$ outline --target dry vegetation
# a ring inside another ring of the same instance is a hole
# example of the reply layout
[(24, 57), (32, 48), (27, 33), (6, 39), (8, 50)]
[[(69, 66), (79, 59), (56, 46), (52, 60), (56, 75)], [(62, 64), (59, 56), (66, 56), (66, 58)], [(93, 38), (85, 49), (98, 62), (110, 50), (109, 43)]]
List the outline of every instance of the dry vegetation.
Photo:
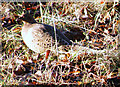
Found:
[[(120, 28), (120, 2), (84, 2), (86, 3), (80, 2), (28, 2), (11, 2), (5, 3), (7, 2), (2, 2), (0, 6), (0, 11), (2, 15), (2, 22), (1, 26), (2, 28), (1, 41), (2, 47), (2, 51), (0, 59), (0, 85), (26, 85), (30, 85), (56, 86), (54, 85), (63, 86), (110, 86), (120, 86), (120, 34), (119, 36)], [(52, 26), (56, 26), (62, 32), (72, 41), (81, 45), (79, 50), (74, 51), (71, 49), (67, 52), (58, 53), (56, 57), (56, 51), (49, 51), (42, 53), (38, 56), (25, 45), (22, 39), (21, 34), (21, 29), (22, 23), (19, 19), (19, 15), (23, 12), (28, 12), (34, 15), (37, 22), (48, 24)]]

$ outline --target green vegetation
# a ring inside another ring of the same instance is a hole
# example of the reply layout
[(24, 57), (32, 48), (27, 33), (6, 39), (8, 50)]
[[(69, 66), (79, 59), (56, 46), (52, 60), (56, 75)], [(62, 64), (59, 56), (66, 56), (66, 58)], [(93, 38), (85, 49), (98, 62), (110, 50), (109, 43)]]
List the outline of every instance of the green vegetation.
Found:
[[(1, 25), (2, 29), (1, 38), (2, 51), (0, 59), (0, 85), (36, 85), (53, 86), (51, 85), (66, 86), (68, 85), (73, 86), (98, 86), (96, 87), (103, 86), (120, 86), (120, 42), (120, 34), (119, 36), (120, 30), (120, 2), (11, 2), (5, 3), (7, 2), (2, 2), (0, 6), (0, 11), (2, 15), (2, 23)], [(21, 29), (22, 23), (19, 19), (19, 15), (23, 13), (29, 12), (34, 17), (36, 21), (42, 23), (54, 26), (62, 32), (73, 42), (81, 45), (79, 50), (73, 51), (71, 48), (68, 52), (64, 52), (56, 54), (52, 49), (47, 57), (46, 54), (47, 52), (38, 55), (29, 49), (25, 44), (22, 39), (21, 34)]]

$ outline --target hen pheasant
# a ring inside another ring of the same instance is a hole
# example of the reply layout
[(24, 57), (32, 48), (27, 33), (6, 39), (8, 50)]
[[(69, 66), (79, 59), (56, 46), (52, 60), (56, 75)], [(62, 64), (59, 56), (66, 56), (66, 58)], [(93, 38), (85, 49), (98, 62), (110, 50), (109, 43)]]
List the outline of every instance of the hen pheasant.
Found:
[[(56, 48), (56, 44), (59, 48), (59, 46), (66, 45), (72, 45), (72, 42), (63, 34), (61, 34), (63, 33), (59, 31), (61, 30), (56, 29), (56, 33), (55, 34), (55, 30), (54, 27), (51, 26), (46, 24), (38, 23), (36, 22), (32, 16), (33, 15), (28, 14), (24, 14), (20, 19), (22, 19), (24, 24), (22, 27), (22, 31), (21, 32), (23, 40), (29, 49), (30, 49), (37, 53), (41, 53), (51, 49)], [(56, 34), (56, 38), (55, 37)]]

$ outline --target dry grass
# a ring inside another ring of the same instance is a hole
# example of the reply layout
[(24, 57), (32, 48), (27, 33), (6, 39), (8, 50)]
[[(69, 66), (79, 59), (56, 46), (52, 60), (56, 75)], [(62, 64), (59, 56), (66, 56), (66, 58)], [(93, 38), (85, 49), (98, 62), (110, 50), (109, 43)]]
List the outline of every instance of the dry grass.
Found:
[[(0, 85), (47, 85), (52, 85), (67, 86), (65, 85), (76, 86), (80, 85), (82, 86), (86, 86), (90, 85), (95, 86), (115, 86), (120, 84), (115, 82), (120, 78), (116, 79), (115, 78), (120, 76), (119, 70), (120, 64), (120, 53), (119, 34), (120, 30), (119, 27), (120, 23), (119, 19), (120, 15), (119, 9), (120, 9), (117, 2), (102, 3), (98, 2), (89, 2), (85, 3), (81, 2), (55, 2), (39, 3), (41, 2), (35, 3), (36, 2), (30, 3), (7, 3), (3, 2), (1, 6), (2, 22), (2, 35), (1, 33), (2, 39), (1, 38), (2, 48), (2, 54), (0, 58)], [(57, 57), (53, 50), (51, 50), (49, 55), (46, 58), (46, 52), (38, 56), (25, 45), (23, 41), (20, 33), (22, 24), (18, 19), (18, 15), (27, 10), (33, 14), (36, 21), (51, 25), (51, 26), (55, 26), (63, 32), (68, 38), (72, 38), (69, 36), (75, 35), (73, 33), (80, 32), (82, 31), (82, 33), (79, 33), (73, 37), (73, 40), (77, 38), (74, 42), (82, 45), (76, 50), (71, 50), (71, 48), (69, 52), (58, 53)], [(109, 81), (112, 77), (114, 82)], [(68, 33), (66, 32), (73, 32), (72, 35)]]

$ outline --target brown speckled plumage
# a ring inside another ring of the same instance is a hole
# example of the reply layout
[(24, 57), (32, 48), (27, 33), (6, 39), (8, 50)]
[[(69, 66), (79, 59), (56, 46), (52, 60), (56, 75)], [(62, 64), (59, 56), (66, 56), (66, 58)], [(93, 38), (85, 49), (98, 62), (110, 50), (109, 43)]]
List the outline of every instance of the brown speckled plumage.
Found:
[[(47, 51), (45, 50), (50, 50), (52, 47), (52, 49), (55, 48), (56, 41), (55, 39), (55, 35), (54, 28), (52, 26), (44, 24), (39, 23), (35, 23), (37, 22), (33, 19), (32, 15), (28, 14), (26, 14), (22, 16), (21, 19), (23, 20), (24, 24), (22, 28), (21, 35), (22, 33), (22, 37), (25, 43), (29, 48), (30, 49), (37, 53), (41, 53)], [(72, 45), (72, 42), (63, 34), (61, 34), (63, 33), (59, 31), (61, 30), (56, 29), (57, 44), (58, 46), (67, 45)]]

